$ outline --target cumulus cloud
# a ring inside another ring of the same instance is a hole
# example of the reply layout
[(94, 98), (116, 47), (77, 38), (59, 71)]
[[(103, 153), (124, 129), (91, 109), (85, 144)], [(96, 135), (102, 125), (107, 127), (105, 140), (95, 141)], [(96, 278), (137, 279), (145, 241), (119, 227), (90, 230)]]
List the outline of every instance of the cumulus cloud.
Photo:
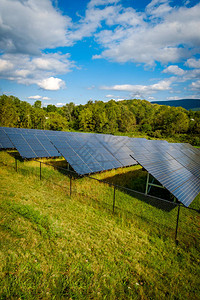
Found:
[(60, 107), (58, 106), (64, 106), (66, 104), (64, 103), (56, 103), (56, 106)]
[(51, 89), (56, 90), (64, 86), (63, 81), (57, 77), (61, 74), (65, 74), (71, 71), (74, 66), (74, 62), (70, 61), (70, 54), (52, 53), (42, 53), (42, 50), (64, 46), (72, 45), (73, 41), (68, 38), (68, 32), (72, 26), (71, 18), (62, 15), (60, 11), (54, 8), (50, 0), (0, 0), (0, 46), (1, 50), (0, 61), (0, 78), (2, 78), (15, 81), (19, 83), (28, 85), (35, 84), (45, 89)]
[[(166, 65), (163, 72), (177, 76), (179, 81), (191, 80), (190, 89), (194, 90), (198, 88), (200, 60), (193, 57), (200, 52), (200, 2), (192, 7), (181, 6), (172, 6), (173, 2), (169, 0), (153, 0), (147, 5), (146, 10), (141, 12), (131, 7), (124, 7), (121, 0), (92, 0), (88, 2), (84, 15), (79, 17), (78, 21), (74, 22), (67, 16), (62, 15), (61, 11), (54, 7), (51, 0), (0, 0), (0, 46), (1, 50), (0, 61), (0, 78), (12, 80), (22, 84), (35, 84), (44, 89), (56, 90), (63, 88), (65, 84), (59, 75), (68, 73), (75, 67), (75, 63), (71, 61), (69, 54), (53, 53), (47, 53), (47, 49), (52, 48), (55, 53), (57, 47), (73, 46), (77, 42), (89, 37), (99, 44), (101, 51), (92, 56), (94, 60), (102, 58), (121, 63), (131, 62), (144, 64), (148, 66), (154, 66), (158, 62)], [(164, 80), (152, 85), (115, 85), (115, 90), (129, 91), (138, 95), (153, 92), (171, 89), (171, 81)], [(176, 64), (186, 61), (185, 66), (193, 70), (184, 70)]]
[(104, 90), (123, 91), (130, 92), (132, 96), (133, 95), (138, 97), (138, 98), (142, 96), (143, 97), (148, 95), (159, 91), (163, 91), (170, 90), (171, 88), (171, 80), (163, 80), (151, 85), (135, 85), (127, 84), (119, 85), (107, 86), (103, 86), (100, 88)]
[(196, 81), (191, 83), (190, 88), (191, 86), (191, 90), (198, 91), (200, 91), (200, 80), (198, 80)]
[(38, 100), (42, 98), (43, 97), (39, 95), (36, 95), (27, 97), (29, 99), (34, 99)]
[(12, 53), (40, 54), (40, 49), (50, 48), (54, 48), (58, 46), (65, 46), (69, 44), (67, 37), (67, 28), (71, 26), (71, 20), (69, 17), (63, 16), (53, 7), (50, 0), (28, 0), (24, 1), (12, 0), (0, 0), (0, 29), (1, 33), (0, 38), (0, 47), (2, 51)]
[(187, 66), (190, 68), (200, 68), (200, 59), (197, 59), (191, 58), (187, 60), (185, 64)]
[(42, 80), (38, 82), (38, 86), (43, 89), (46, 90), (48, 90), (55, 91), (65, 87), (65, 82), (62, 80), (58, 78), (50, 77), (51, 78), (47, 78)]
[(51, 98), (45, 96), (43, 97), (39, 95), (35, 95), (33, 96), (26, 97), (29, 99), (38, 100), (50, 100)]
[[(17, 81), (19, 83), (28, 85), (32, 84), (36, 84), (41, 87), (42, 80), (50, 77), (54, 77), (58, 74), (65, 74), (71, 71), (75, 64), (69, 60), (69, 54), (64, 54), (56, 53), (54, 54), (42, 54), (41, 56), (32, 58), (26, 54), (5, 54), (1, 56), (0, 63), (0, 78), (4, 78)], [(4, 66), (8, 66), (7, 68)]]
[[(100, 31), (96, 36), (98, 43), (102, 45), (105, 49), (101, 54), (97, 54), (92, 58), (104, 58), (119, 62), (125, 62), (130, 61), (139, 63), (143, 63), (147, 65), (153, 65), (157, 62), (160, 62), (164, 64), (170, 63), (174, 63), (189, 57), (193, 54), (199, 53), (200, 49), (200, 35), (199, 31), (200, 25), (200, 4), (190, 8), (184, 7), (169, 7), (169, 1), (152, 1), (145, 14), (143, 14), (134, 12), (140, 22), (134, 25), (127, 24)], [(123, 13), (122, 10), (119, 15)], [(117, 25), (117, 19), (115, 25)]]
[(172, 65), (168, 66), (165, 70), (164, 68), (163, 73), (172, 73), (172, 74), (180, 76), (185, 74), (187, 72), (185, 71), (177, 66), (178, 65)]

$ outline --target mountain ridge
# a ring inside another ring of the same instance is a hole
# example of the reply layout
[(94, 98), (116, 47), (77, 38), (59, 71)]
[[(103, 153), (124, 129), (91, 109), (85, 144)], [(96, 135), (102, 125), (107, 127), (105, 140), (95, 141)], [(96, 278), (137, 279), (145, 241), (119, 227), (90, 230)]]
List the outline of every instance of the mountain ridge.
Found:
[(162, 101), (153, 101), (150, 103), (155, 104), (164, 105), (178, 107), (182, 107), (188, 110), (193, 109), (191, 110), (196, 110), (200, 109), (200, 99), (191, 99), (187, 98), (189, 99), (172, 100)]

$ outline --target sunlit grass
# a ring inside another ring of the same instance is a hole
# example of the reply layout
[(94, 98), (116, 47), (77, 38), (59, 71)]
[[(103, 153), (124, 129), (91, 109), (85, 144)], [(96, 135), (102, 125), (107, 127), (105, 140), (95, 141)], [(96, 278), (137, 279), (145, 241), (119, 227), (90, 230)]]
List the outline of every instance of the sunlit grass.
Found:
[[(177, 246), (174, 240), (177, 212), (177, 208), (167, 211), (134, 197), (129, 193), (116, 189), (116, 207), (113, 215), (113, 202), (114, 188), (108, 184), (101, 183), (86, 177), (72, 179), (72, 193), (70, 198), (69, 178), (61, 172), (50, 166), (42, 164), (42, 180), (40, 180), (40, 164), (36, 161), (18, 162), (18, 172), (15, 171), (15, 158), (4, 152), (0, 152), (0, 160), (1, 164), (0, 173), (1, 186), (0, 193), (0, 299), (174, 299), (198, 299), (200, 292), (200, 282), (199, 277), (200, 271), (199, 240), (200, 236), (199, 225), (200, 218), (199, 214), (181, 208), (178, 236), (179, 243)], [(115, 184), (132, 185), (132, 181), (137, 181), (145, 183), (145, 174), (139, 166), (101, 173), (93, 176)], [(192, 205), (199, 207), (200, 200), (198, 196)], [(49, 163), (51, 160), (42, 160)]]

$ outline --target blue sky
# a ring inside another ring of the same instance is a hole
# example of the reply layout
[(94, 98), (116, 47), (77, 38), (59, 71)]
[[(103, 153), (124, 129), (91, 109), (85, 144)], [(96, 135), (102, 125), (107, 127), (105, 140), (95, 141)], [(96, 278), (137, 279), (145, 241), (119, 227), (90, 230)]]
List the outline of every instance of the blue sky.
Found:
[(53, 0), (0, 0), (0, 93), (15, 96), (32, 104), (37, 100), (41, 100), (43, 105), (53, 104), (60, 106), (70, 102), (77, 104), (84, 104), (91, 100), (99, 100), (103, 101), (138, 98), (150, 101), (189, 98), (200, 98), (200, 2), (192, 0), (175, 1), (163, 0), (120, 0)]

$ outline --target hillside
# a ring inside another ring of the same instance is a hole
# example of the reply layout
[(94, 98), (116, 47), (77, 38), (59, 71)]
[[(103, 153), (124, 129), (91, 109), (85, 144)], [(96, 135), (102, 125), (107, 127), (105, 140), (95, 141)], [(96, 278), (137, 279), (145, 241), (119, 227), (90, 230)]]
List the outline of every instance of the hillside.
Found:
[(161, 101), (154, 101), (150, 103), (155, 104), (170, 106), (177, 107), (182, 107), (188, 110), (199, 110), (200, 108), (200, 99), (182, 99), (180, 100)]
[[(73, 180), (71, 198), (69, 191), (69, 178), (49, 166), (42, 166), (42, 181), (39, 180), (39, 165), (37, 161), (18, 162), (18, 172), (14, 171), (15, 161), (13, 156), (1, 150), (0, 155), (0, 178), (1, 182), (0, 197), (0, 299), (113, 299), (198, 299), (200, 291), (199, 271), (200, 273), (199, 256), (199, 216), (196, 212), (181, 208), (178, 235), (179, 245), (175, 244), (174, 237), (176, 224), (177, 208), (172, 209), (167, 211), (164, 207), (158, 207), (149, 202), (143, 201), (132, 195), (117, 189), (115, 214), (112, 213), (113, 187), (85, 178)], [(131, 187), (135, 179), (144, 187), (146, 179), (145, 174), (138, 165), (134, 167), (97, 174), (96, 178), (119, 183)], [(193, 203), (194, 207), (199, 207), (200, 200), (199, 196)]]

